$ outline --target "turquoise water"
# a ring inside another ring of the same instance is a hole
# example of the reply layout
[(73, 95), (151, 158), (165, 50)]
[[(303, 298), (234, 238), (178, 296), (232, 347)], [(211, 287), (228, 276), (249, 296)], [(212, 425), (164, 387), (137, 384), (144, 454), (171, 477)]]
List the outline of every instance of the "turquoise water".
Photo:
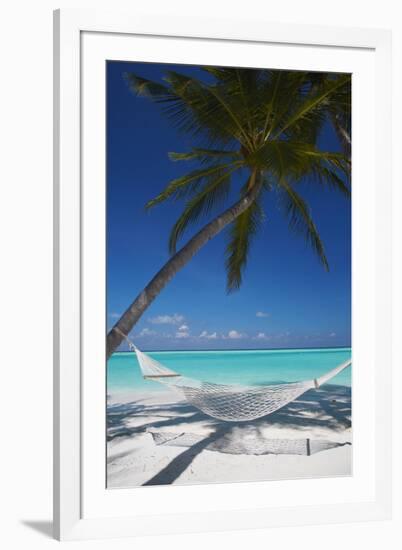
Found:
[[(149, 352), (150, 356), (175, 371), (185, 376), (216, 383), (254, 385), (288, 382), (311, 379), (319, 376), (351, 357), (351, 348), (329, 348), (318, 349), (215, 351), (199, 351)], [(133, 391), (162, 391), (166, 389), (162, 384), (142, 378), (137, 360), (134, 353), (115, 353), (108, 362), (107, 389), (110, 393)], [(328, 383), (351, 386), (351, 368), (347, 368)]]

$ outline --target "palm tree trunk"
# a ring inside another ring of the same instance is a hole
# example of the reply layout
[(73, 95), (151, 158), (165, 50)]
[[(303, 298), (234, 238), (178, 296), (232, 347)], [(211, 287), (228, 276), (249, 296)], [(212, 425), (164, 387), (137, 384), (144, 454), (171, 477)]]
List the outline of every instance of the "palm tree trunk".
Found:
[(332, 115), (332, 121), (335, 128), (336, 133), (342, 145), (343, 151), (346, 156), (351, 160), (351, 135), (342, 123), (340, 119), (339, 115)]
[(129, 333), (153, 301), (178, 271), (188, 263), (191, 259), (205, 244), (219, 233), (229, 224), (250, 207), (258, 195), (262, 185), (262, 179), (257, 177), (257, 173), (253, 172), (250, 178), (250, 185), (249, 190), (242, 198), (205, 226), (195, 235), (177, 252), (171, 257), (135, 299), (119, 320), (110, 331), (107, 336), (107, 357), (108, 359), (122, 342), (125, 335)]

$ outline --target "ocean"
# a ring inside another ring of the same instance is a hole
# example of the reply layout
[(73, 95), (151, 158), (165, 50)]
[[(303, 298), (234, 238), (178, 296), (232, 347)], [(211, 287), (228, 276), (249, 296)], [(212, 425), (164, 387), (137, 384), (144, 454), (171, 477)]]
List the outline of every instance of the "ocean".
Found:
[[(227, 384), (259, 385), (307, 380), (318, 377), (351, 357), (351, 348), (320, 348), (314, 349), (243, 350), (199, 351), (175, 351), (149, 352), (149, 355), (169, 368), (185, 376), (209, 382)], [(136, 357), (134, 353), (123, 352), (116, 353), (109, 359), (107, 369), (107, 389), (108, 393), (147, 391), (153, 392), (166, 390), (165, 386), (155, 381), (143, 379)], [(347, 368), (327, 383), (346, 386), (351, 386), (351, 368)]]

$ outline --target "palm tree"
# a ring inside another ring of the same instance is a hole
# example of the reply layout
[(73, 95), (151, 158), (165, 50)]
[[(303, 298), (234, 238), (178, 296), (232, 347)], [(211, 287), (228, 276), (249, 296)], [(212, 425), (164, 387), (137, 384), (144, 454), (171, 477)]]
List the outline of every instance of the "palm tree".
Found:
[[(170, 182), (146, 207), (151, 208), (167, 200), (184, 201), (183, 211), (171, 230), (169, 242), (170, 258), (144, 289), (138, 295), (107, 335), (107, 357), (112, 354), (149, 306), (171, 279), (209, 241), (227, 227), (229, 236), (226, 252), (227, 288), (230, 293), (240, 287), (252, 240), (263, 218), (263, 194), (274, 193), (282, 201), (291, 228), (302, 233), (311, 245), (325, 269), (329, 268), (323, 245), (307, 204), (297, 190), (298, 183), (306, 177), (322, 186), (331, 186), (349, 196), (350, 93), (350, 75), (230, 68), (203, 67), (205, 80), (169, 71), (161, 84), (130, 74), (126, 75), (131, 90), (160, 104), (177, 128), (192, 138), (197, 146), (184, 153), (170, 153), (171, 160), (198, 163), (197, 168)], [(317, 145), (319, 134), (326, 120), (332, 122), (344, 148), (342, 153), (318, 150)], [(190, 226), (220, 207), (222, 211), (199, 230), (179, 249), (178, 243)], [(229, 196), (233, 196), (235, 173), (243, 177), (236, 202), (228, 205)]]

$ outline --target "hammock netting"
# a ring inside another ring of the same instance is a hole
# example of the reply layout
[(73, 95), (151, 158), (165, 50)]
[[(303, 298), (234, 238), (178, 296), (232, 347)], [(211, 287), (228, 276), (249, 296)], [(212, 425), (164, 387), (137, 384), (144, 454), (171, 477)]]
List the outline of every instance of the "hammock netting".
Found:
[(162, 383), (183, 395), (189, 403), (206, 414), (217, 419), (227, 421), (250, 421), (267, 415), (283, 407), (296, 399), (310, 389), (317, 388), (351, 365), (350, 359), (341, 364), (318, 378), (305, 381), (259, 386), (225, 385), (206, 382), (183, 376), (167, 368), (154, 359), (143, 353), (130, 342), (130, 347), (136, 354), (144, 378)]

